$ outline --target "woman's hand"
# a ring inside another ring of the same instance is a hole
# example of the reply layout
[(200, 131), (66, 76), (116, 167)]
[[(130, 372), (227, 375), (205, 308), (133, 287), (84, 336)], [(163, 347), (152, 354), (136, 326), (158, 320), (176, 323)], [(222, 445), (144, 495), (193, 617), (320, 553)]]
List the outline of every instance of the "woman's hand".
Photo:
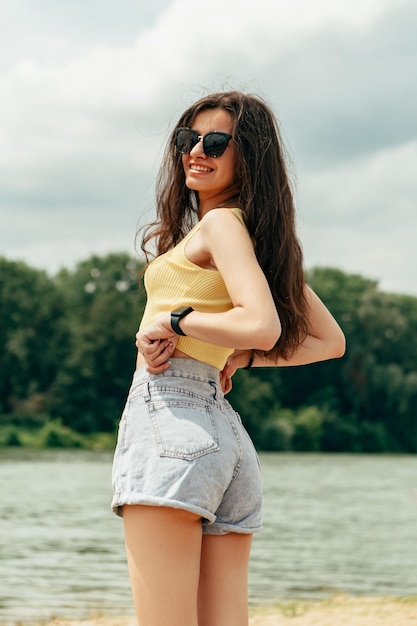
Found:
[(153, 324), (140, 331), (136, 335), (136, 345), (146, 364), (146, 368), (149, 373), (158, 374), (169, 368), (170, 364), (169, 359), (172, 355), (175, 349), (179, 337), (174, 332), (171, 327), (169, 313), (164, 313), (159, 316)]
[(235, 350), (228, 358), (226, 363), (223, 369), (220, 373), (220, 381), (222, 390), (225, 395), (231, 391), (232, 387), (232, 378), (238, 368), (244, 368), (247, 366), (252, 355), (252, 350)]

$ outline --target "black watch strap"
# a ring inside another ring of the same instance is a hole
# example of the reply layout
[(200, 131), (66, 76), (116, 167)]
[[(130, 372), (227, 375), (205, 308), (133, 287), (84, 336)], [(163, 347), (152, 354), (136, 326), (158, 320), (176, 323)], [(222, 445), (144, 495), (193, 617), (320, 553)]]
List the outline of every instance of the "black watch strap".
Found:
[(182, 306), (171, 312), (170, 324), (172, 328), (175, 333), (182, 336), (187, 336), (181, 329), (179, 325), (179, 321), (194, 310), (191, 306)]

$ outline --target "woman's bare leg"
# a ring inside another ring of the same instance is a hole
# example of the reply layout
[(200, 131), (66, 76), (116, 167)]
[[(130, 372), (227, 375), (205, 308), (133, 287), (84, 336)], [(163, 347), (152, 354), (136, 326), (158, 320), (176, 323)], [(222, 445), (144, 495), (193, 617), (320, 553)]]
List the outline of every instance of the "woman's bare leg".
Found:
[(203, 535), (200, 574), (200, 583), (198, 595), (198, 604), (199, 626), (248, 626), (248, 569), (252, 535), (231, 533), (223, 535)]
[(197, 603), (202, 536), (201, 520), (198, 516), (182, 510), (164, 507), (133, 505), (124, 506), (123, 513), (128, 564), (134, 602), (139, 626), (198, 626)]

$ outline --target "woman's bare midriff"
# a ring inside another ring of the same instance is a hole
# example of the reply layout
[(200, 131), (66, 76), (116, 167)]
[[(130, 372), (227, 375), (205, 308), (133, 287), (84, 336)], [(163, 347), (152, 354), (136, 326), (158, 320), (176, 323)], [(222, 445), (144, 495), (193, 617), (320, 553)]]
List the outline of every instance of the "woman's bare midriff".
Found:
[[(140, 352), (138, 352), (136, 364), (136, 369), (139, 369), (141, 366), (146, 364), (145, 360), (143, 356)], [(177, 358), (190, 358), (189, 355), (188, 355), (177, 349), (176, 348), (171, 356)]]

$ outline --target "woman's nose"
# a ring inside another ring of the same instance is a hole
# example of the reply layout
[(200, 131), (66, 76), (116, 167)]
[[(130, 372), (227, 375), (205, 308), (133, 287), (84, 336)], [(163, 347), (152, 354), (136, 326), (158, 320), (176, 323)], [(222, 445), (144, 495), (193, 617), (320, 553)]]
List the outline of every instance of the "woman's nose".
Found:
[(195, 156), (204, 157), (206, 156), (203, 149), (203, 142), (201, 137), (198, 142), (195, 145), (190, 152), (190, 155)]

